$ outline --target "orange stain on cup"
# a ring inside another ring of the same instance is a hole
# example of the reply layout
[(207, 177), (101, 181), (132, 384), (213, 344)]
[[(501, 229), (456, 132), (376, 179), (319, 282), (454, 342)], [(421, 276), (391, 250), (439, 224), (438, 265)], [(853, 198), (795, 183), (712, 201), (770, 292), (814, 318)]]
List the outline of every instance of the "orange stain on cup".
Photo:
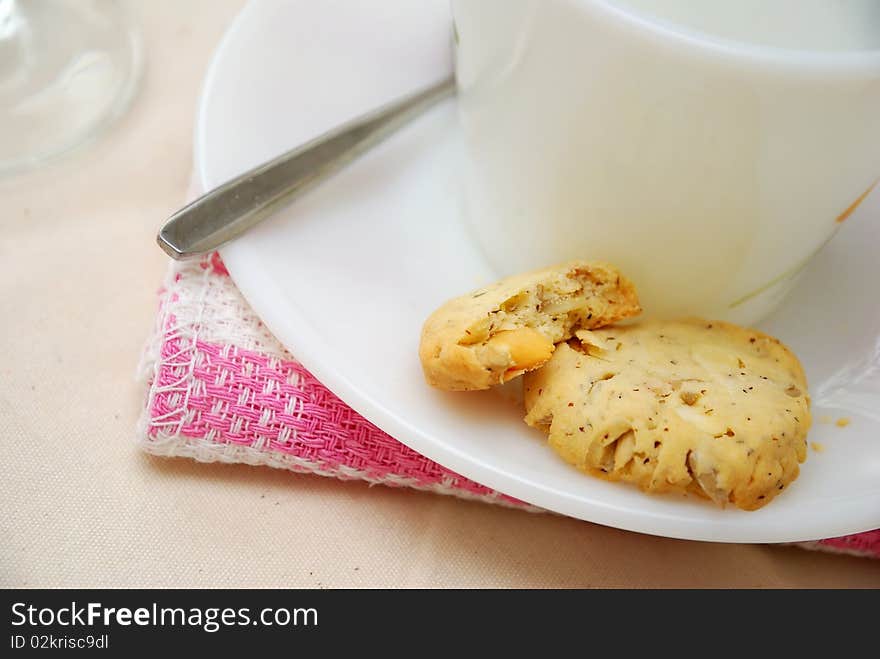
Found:
[(858, 207), (880, 181), (879, 177), (846, 209), (836, 218), (836, 222), (840, 223), (846, 220)]

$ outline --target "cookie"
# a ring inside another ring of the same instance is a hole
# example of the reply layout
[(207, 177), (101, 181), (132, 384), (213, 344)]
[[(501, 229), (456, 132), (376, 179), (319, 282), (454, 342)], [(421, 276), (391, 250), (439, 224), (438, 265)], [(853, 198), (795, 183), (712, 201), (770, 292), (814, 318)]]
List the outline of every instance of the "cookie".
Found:
[(683, 321), (656, 321), (575, 333), (577, 337), (559, 346), (545, 367), (524, 377), (526, 423), (549, 433), (549, 443), (563, 459), (582, 470), (613, 480), (632, 482), (648, 492), (692, 492), (749, 511), (764, 506), (794, 481), (806, 456), (806, 435), (811, 423), (810, 404), (804, 372), (795, 355), (777, 340), (760, 332), (726, 323), (691, 320)]
[(614, 268), (605, 264), (573, 261), (539, 271), (513, 276), (449, 301), (434, 312), (423, 325), (419, 354), (426, 380), (430, 385), (447, 390), (480, 390), (505, 382), (527, 371), (538, 368), (550, 359), (556, 343), (569, 339), (575, 329), (599, 327), (637, 314), (640, 310), (634, 286)]

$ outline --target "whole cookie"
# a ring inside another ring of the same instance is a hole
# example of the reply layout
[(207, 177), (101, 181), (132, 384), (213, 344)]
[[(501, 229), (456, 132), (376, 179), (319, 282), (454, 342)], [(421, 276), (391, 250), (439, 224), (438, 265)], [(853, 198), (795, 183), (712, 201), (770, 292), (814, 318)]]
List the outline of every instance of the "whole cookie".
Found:
[(707, 497), (721, 505), (730, 504), (751, 511), (768, 503), (795, 479), (806, 456), (806, 435), (811, 423), (806, 379), (798, 359), (777, 340), (760, 332), (725, 323), (690, 320), (645, 323), (576, 333), (576, 338), (558, 347), (548, 364), (525, 378), (526, 423), (549, 432), (549, 443), (564, 459), (580, 469), (609, 479), (633, 482), (647, 492), (691, 491)]
[(551, 357), (556, 343), (569, 339), (575, 329), (599, 327), (639, 313), (640, 309), (633, 285), (610, 265), (573, 261), (546, 269), (510, 277), (447, 302), (433, 313), (423, 325), (419, 354), (426, 380), (430, 385), (447, 390), (472, 390), (485, 389), (543, 365)]

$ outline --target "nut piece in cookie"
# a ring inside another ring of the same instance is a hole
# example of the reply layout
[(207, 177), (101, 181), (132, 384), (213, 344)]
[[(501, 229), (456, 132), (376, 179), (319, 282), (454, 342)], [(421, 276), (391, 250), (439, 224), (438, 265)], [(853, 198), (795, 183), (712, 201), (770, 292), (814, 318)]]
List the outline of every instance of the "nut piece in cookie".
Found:
[(576, 329), (599, 327), (637, 314), (640, 310), (634, 286), (610, 265), (573, 261), (553, 267), (507, 278), (489, 286), (449, 301), (434, 312), (423, 325), (419, 354), (426, 380), (430, 385), (447, 390), (480, 390), (502, 383), (541, 366), (549, 360), (557, 342), (568, 340)]
[(784, 490), (799, 474), (799, 463), (806, 459), (806, 437), (811, 421), (806, 379), (798, 359), (776, 339), (756, 331), (721, 322), (690, 320), (647, 322), (628, 326), (576, 332), (576, 338), (558, 346), (551, 360), (540, 370), (525, 376), (526, 423), (549, 433), (549, 444), (567, 461), (580, 469), (613, 480), (632, 482), (649, 492), (695, 492), (723, 506), (729, 503), (746, 510), (759, 509)]

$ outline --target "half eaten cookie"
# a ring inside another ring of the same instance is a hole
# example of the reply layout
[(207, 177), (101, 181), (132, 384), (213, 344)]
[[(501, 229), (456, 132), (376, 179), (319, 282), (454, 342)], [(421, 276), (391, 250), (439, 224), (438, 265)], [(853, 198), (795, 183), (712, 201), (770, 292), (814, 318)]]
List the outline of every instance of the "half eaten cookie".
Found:
[(557, 343), (568, 340), (576, 329), (600, 327), (638, 314), (640, 309), (634, 286), (609, 264), (573, 261), (534, 272), (513, 276), (449, 301), (434, 312), (423, 325), (419, 353), (426, 380), (430, 385), (447, 390), (473, 390), (486, 389), (540, 367), (550, 359)]

